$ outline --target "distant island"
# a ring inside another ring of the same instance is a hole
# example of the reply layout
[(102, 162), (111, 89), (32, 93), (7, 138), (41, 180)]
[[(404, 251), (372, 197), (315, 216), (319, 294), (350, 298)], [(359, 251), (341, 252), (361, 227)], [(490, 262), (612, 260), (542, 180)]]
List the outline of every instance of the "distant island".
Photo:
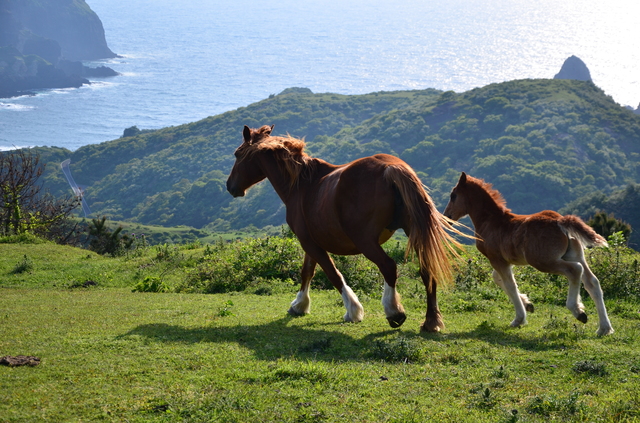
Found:
[(107, 45), (102, 23), (99, 18), (84, 0), (0, 0), (0, 98), (4, 98), (27, 94), (36, 89), (79, 87), (90, 83), (87, 77), (104, 77), (118, 75), (113, 69), (103, 66), (96, 68), (85, 67), (80, 61), (112, 58), (117, 56)]

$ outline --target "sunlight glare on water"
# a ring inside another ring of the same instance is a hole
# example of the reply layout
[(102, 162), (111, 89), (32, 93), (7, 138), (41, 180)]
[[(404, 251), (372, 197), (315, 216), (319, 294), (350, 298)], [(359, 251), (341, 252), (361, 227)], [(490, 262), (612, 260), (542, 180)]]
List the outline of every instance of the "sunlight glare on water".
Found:
[(102, 20), (110, 48), (123, 57), (89, 65), (108, 65), (123, 75), (112, 78), (96, 79), (92, 85), (78, 89), (49, 91), (34, 96), (0, 100), (0, 148), (28, 145), (46, 145), (73, 148), (118, 138), (125, 128), (135, 125), (142, 129), (154, 129), (191, 122), (259, 101), (292, 86), (307, 87), (314, 92), (360, 94), (378, 91), (433, 88), (460, 92), (492, 83), (525, 78), (553, 78), (566, 58), (575, 54), (587, 64), (594, 82), (621, 104), (636, 107), (640, 101), (640, 51), (636, 43), (640, 19), (631, 0), (606, 1), (586, 0), (515, 2), (511, 0), (448, 0), (395, 2), (390, 0), (327, 0), (314, 2), (227, 0), (135, 0), (86, 0)]

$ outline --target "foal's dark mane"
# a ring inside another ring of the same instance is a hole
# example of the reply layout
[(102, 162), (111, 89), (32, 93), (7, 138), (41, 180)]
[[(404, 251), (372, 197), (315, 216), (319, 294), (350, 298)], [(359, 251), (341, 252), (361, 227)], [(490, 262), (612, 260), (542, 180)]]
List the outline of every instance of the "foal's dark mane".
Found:
[(511, 212), (511, 209), (507, 208), (506, 201), (502, 195), (499, 191), (493, 188), (492, 184), (485, 181), (481, 179), (472, 177), (467, 175), (467, 183), (471, 183), (478, 186), (482, 190), (487, 193), (494, 202), (502, 211), (507, 212)]

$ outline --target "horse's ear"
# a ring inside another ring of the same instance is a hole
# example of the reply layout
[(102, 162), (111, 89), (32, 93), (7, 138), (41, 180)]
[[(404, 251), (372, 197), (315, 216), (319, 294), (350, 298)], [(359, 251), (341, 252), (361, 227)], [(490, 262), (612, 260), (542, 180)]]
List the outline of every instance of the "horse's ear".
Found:
[(458, 184), (465, 184), (467, 179), (467, 176), (465, 172), (462, 172), (459, 180)]
[(245, 142), (250, 144), (251, 142), (251, 129), (246, 125), (245, 124), (243, 131), (243, 137)]
[(271, 133), (273, 130), (275, 125), (273, 123), (270, 128), (266, 133), (267, 135), (271, 135)]

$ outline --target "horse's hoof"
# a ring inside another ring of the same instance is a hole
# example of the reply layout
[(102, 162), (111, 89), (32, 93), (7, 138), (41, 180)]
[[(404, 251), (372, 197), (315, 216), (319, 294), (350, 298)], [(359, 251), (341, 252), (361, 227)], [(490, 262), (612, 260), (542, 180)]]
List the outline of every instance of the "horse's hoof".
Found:
[(392, 328), (397, 328), (399, 327), (405, 322), (406, 318), (406, 314), (404, 313), (400, 313), (390, 317), (387, 317), (389, 324)]
[(527, 303), (525, 306), (526, 311), (530, 313), (533, 313), (534, 311), (534, 305), (531, 303)]
[(427, 323), (423, 323), (420, 328), (421, 331), (424, 332), (434, 333), (438, 333), (441, 331), (441, 327), (436, 325), (437, 326), (429, 325), (425, 324)]
[(434, 317), (428, 318), (424, 321), (420, 328), (421, 331), (424, 332), (437, 333), (444, 329), (444, 324), (440, 315), (434, 318)]
[(578, 320), (581, 322), (586, 324), (588, 320), (588, 317), (586, 313), (585, 312), (581, 312), (577, 317), (577, 321)]

